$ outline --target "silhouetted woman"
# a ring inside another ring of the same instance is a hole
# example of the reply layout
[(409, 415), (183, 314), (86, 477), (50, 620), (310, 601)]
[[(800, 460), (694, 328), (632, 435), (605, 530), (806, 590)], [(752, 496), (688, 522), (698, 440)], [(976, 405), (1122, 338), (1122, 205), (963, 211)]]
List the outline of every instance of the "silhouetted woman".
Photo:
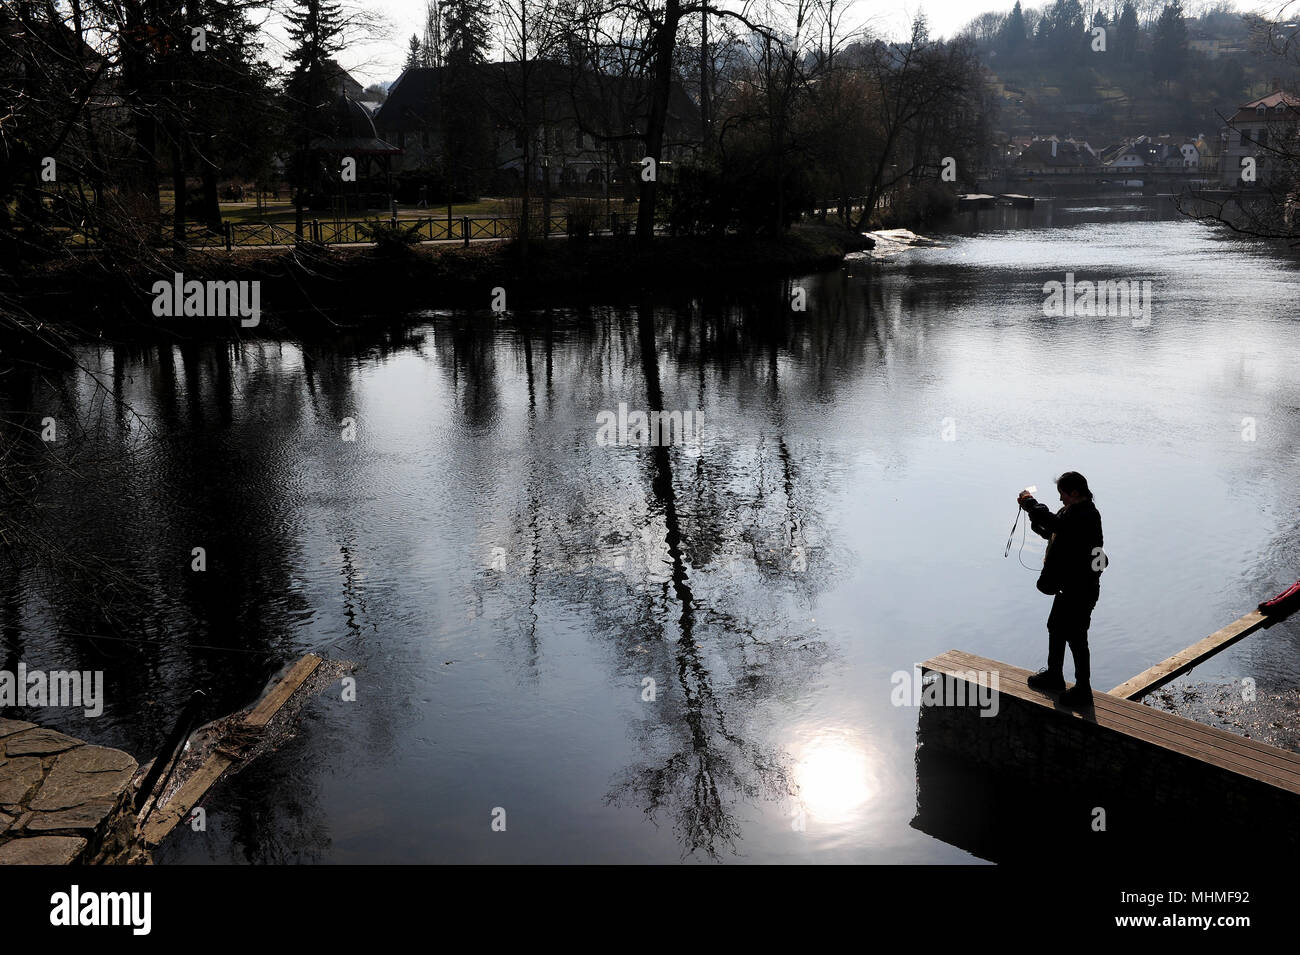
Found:
[(1040, 591), (1055, 596), (1048, 620), (1049, 648), (1047, 669), (1028, 679), (1031, 688), (1054, 692), (1065, 691), (1063, 668), (1065, 646), (1069, 645), (1074, 660), (1076, 685), (1061, 695), (1060, 702), (1071, 707), (1085, 706), (1091, 702), (1090, 661), (1087, 637), (1092, 611), (1099, 597), (1099, 579), (1105, 564), (1101, 518), (1086, 480), (1081, 474), (1072, 471), (1061, 474), (1055, 483), (1063, 507), (1055, 513), (1024, 491), (1018, 497), (1019, 504), (1029, 517), (1032, 531), (1049, 540), (1038, 585)]

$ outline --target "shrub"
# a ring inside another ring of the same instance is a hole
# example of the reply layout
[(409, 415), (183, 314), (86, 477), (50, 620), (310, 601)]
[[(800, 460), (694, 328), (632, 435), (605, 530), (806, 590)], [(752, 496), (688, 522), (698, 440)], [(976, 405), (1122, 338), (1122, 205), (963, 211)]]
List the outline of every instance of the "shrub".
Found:
[(600, 229), (604, 215), (604, 207), (602, 201), (595, 199), (570, 199), (568, 203), (567, 230), (569, 238), (580, 241), (588, 238)]
[(414, 247), (421, 241), (419, 222), (408, 226), (399, 222), (395, 225), (390, 221), (376, 220), (370, 223), (359, 225), (359, 229), (375, 244), (375, 253), (382, 257), (402, 257), (410, 255)]

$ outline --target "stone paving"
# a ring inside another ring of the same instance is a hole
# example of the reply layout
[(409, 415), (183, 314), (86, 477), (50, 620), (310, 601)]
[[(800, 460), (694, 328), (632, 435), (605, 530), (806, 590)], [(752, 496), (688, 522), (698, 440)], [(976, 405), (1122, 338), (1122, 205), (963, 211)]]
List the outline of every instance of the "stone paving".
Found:
[(131, 782), (137, 768), (136, 760), (123, 751), (94, 745), (31, 723), (0, 718), (0, 864), (94, 864), (139, 861), (132, 806), (134, 791)]

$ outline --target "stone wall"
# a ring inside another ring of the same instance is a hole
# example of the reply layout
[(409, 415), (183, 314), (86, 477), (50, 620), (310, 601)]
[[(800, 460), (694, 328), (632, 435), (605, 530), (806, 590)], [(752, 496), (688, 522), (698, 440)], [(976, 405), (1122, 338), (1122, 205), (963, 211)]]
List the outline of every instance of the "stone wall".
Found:
[[(1135, 850), (1146, 840), (1146, 853), (1239, 854), (1264, 841), (1272, 852), (1300, 849), (1300, 795), (1118, 732), (1070, 711), (1000, 692), (997, 716), (981, 716), (978, 708), (962, 706), (922, 707), (918, 723), (918, 827), (987, 858), (1032, 856), (1052, 840), (1104, 851), (1108, 859), (1128, 839)], [(1112, 838), (1098, 838), (1096, 809), (1105, 810), (1105, 830)]]
[(30, 723), (0, 718), (0, 864), (106, 864), (145, 861), (135, 834), (132, 778), (137, 768), (136, 760), (123, 751), (94, 745)]

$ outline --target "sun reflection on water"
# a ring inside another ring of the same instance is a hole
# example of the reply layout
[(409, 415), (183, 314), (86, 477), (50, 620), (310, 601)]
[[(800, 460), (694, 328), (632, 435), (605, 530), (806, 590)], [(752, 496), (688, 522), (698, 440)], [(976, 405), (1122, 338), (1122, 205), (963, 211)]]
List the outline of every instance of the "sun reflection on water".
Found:
[(866, 749), (854, 739), (854, 734), (843, 730), (821, 730), (799, 751), (795, 777), (802, 806), (810, 817), (823, 823), (840, 824), (848, 822), (861, 812), (874, 793), (870, 760)]

